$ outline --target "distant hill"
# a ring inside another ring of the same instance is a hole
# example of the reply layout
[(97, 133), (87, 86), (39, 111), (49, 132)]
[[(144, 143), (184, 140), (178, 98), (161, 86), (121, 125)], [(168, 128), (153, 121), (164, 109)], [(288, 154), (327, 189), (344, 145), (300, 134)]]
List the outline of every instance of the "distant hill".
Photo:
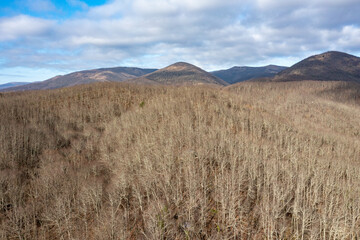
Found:
[(269, 66), (259, 67), (250, 67), (244, 66), (242, 67), (236, 66), (226, 70), (222, 70), (211, 72), (213, 75), (224, 80), (225, 81), (230, 84), (232, 84), (252, 79), (257, 78), (268, 77), (272, 77), (283, 70), (285, 70), (287, 67), (272, 65), (267, 65)]
[(229, 85), (225, 81), (205, 71), (200, 68), (188, 63), (183, 62), (179, 62), (169, 66), (151, 73), (135, 79), (129, 80), (129, 82), (140, 83), (156, 84), (169, 85), (175, 85), (198, 84), (206, 84)]
[(5, 89), (7, 88), (19, 86), (27, 84), (29, 84), (29, 82), (8, 82), (10, 83), (1, 84), (0, 87), (0, 91), (1, 89)]
[(303, 60), (289, 68), (284, 70), (271, 79), (267, 80), (280, 82), (285, 81), (313, 80), (328, 81), (347, 81), (360, 82), (360, 58), (343, 52), (329, 51), (331, 52), (327, 52), (309, 57)]
[[(178, 62), (160, 70), (154, 69), (146, 69), (127, 67), (104, 68), (91, 70), (80, 71), (61, 76), (57, 76), (44, 81), (26, 84), (24, 83), (11, 83), (4, 85), (0, 85), (0, 91), (17, 91), (30, 90), (53, 89), (83, 84), (98, 82), (120, 82), (125, 81), (134, 83), (149, 84), (175, 85), (198, 84), (208, 84), (227, 85), (248, 80), (253, 81), (270, 81), (279, 82), (308, 80), (327, 81), (343, 81), (360, 83), (360, 58), (346, 53), (331, 51), (309, 57), (303, 60), (289, 68), (274, 65), (270, 65), (262, 67), (233, 67), (229, 69), (217, 71), (210, 73), (205, 71), (200, 68), (188, 63), (182, 62)], [(26, 85), (16, 86), (10, 84), (24, 84)]]
[(6, 91), (15, 91), (32, 90), (53, 89), (72, 86), (77, 85), (98, 82), (119, 82), (130, 79), (138, 77), (152, 72), (157, 69), (145, 69), (129, 67), (116, 67), (114, 68), (105, 68), (75, 72), (70, 74), (57, 76), (47, 80), (40, 82), (33, 83), (22, 86), (7, 88)]

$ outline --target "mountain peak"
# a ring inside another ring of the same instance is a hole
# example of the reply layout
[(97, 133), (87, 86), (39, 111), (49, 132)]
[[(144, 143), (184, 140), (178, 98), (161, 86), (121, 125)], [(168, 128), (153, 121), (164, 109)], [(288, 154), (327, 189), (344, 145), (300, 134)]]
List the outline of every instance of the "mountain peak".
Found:
[(225, 81), (214, 76), (200, 68), (194, 65), (184, 62), (178, 62), (164, 68), (151, 73), (139, 78), (132, 80), (128, 80), (131, 82), (144, 82), (149, 83), (151, 82), (155, 84), (175, 85), (192, 84), (207, 84), (228, 85)]
[(360, 82), (360, 58), (346, 53), (335, 51), (330, 51), (320, 54), (311, 56), (297, 63), (291, 67), (281, 72), (274, 77), (273, 81), (294, 81), (309, 80), (332, 81), (351, 81)]
[(199, 71), (205, 71), (192, 64), (185, 62), (179, 62), (172, 64), (167, 67), (161, 70), (172, 71), (182, 71), (186, 70)]
[(185, 62), (177, 62), (168, 66), (182, 66), (195, 67), (195, 65)]
[(355, 58), (357, 57), (343, 52), (335, 51), (329, 51), (320, 54), (311, 56), (307, 58), (308, 60), (312, 61), (316, 60), (321, 61), (333, 61), (338, 59)]

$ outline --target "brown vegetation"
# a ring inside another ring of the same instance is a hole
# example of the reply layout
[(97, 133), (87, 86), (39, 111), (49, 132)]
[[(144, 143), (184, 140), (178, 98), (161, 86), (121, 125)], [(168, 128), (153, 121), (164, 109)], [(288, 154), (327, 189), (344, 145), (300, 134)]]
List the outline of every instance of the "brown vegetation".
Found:
[(244, 83), (225, 89), (203, 86), (191, 87), (135, 86), (118, 83), (102, 83), (49, 91), (0, 94), (0, 239), (360, 239), (360, 98), (359, 85), (339, 82), (290, 82), (285, 83)]

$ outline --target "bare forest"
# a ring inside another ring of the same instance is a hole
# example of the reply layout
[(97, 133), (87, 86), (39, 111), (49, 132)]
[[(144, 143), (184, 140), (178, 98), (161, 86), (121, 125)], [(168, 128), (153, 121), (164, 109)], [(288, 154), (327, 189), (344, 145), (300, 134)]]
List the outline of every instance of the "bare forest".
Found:
[(54, 90), (7, 93), (0, 93), (0, 239), (183, 239), (360, 239), (360, 85), (355, 83), (303, 81), (278, 83), (242, 83), (228, 87), (208, 86), (146, 86), (117, 83), (98, 83)]

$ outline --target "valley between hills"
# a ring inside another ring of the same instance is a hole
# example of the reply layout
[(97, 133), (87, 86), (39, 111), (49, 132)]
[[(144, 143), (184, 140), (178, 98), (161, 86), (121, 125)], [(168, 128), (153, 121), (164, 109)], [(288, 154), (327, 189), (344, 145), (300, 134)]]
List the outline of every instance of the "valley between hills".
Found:
[(360, 58), (342, 52), (327, 52), (307, 58), (288, 68), (271, 65), (259, 68), (237, 67), (210, 73), (188, 63), (176, 63), (162, 69), (112, 68), (81, 71), (39, 82), (2, 89), (0, 98), (0, 239), (271, 239), (360, 239)]

